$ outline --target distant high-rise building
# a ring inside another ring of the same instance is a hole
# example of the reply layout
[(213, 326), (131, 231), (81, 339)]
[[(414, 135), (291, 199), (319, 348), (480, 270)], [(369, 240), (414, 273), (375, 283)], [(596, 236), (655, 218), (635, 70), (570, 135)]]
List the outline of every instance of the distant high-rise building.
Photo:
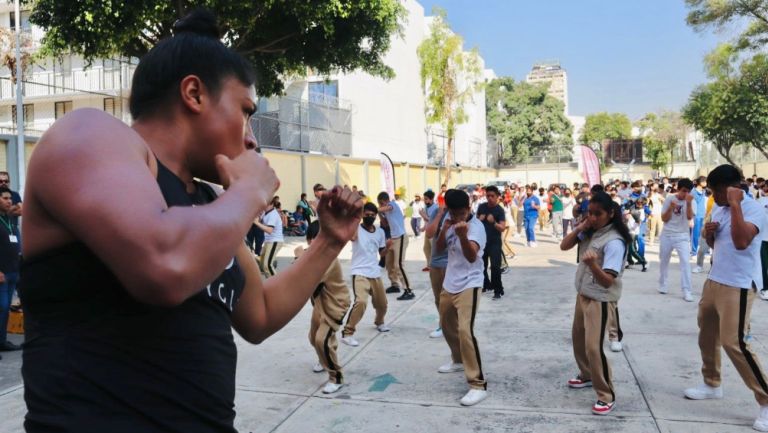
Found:
[(543, 83), (549, 83), (549, 94), (563, 102), (565, 106), (565, 114), (568, 115), (568, 94), (567, 75), (566, 70), (561, 67), (559, 61), (547, 61), (534, 64), (533, 68), (526, 78), (527, 82), (532, 84)]

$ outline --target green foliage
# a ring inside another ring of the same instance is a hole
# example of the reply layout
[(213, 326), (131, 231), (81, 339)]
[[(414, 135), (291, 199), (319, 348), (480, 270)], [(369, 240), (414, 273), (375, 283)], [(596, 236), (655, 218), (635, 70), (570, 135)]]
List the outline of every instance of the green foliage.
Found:
[(194, 7), (203, 6), (214, 12), (224, 33), (224, 42), (250, 59), (259, 74), (258, 92), (263, 95), (277, 94), (283, 90), (282, 77), (294, 74), (304, 75), (308, 66), (320, 74), (328, 74), (335, 69), (346, 72), (358, 69), (386, 78), (394, 77), (394, 71), (384, 64), (382, 57), (389, 49), (392, 34), (400, 31), (400, 24), (405, 15), (405, 10), (398, 0), (329, 0), (325, 1), (281, 0), (246, 1), (242, 0), (83, 0), (73, 1), (51, 0), (22, 0), (22, 3), (35, 6), (29, 20), (44, 29), (43, 52), (47, 55), (59, 56), (70, 53), (82, 55), (87, 61), (118, 56), (140, 57), (160, 40), (171, 35), (172, 24)]
[(689, 10), (687, 18), (687, 23), (699, 32), (713, 27), (717, 31), (725, 31), (730, 26), (735, 24), (740, 31), (732, 43), (733, 48), (738, 51), (753, 50), (759, 50), (768, 44), (768, 0), (686, 0), (685, 2)]
[(591, 114), (586, 117), (582, 133), (579, 140), (581, 144), (592, 145), (595, 143), (601, 144), (603, 140), (614, 140), (627, 139), (631, 137), (632, 129), (632, 124), (626, 114), (620, 113), (613, 113), (602, 112)]
[(451, 31), (448, 25), (445, 11), (436, 8), (433, 12), (435, 16), (430, 28), (430, 34), (419, 46), (417, 52), (421, 64), (420, 73), (421, 83), (426, 95), (425, 105), (427, 122), (431, 124), (440, 124), (447, 134), (446, 162), (446, 183), (450, 181), (452, 147), (457, 127), (469, 120), (464, 106), (472, 101), (474, 95), (482, 89), (480, 60), (476, 48), (468, 53), (463, 51), (463, 39)]
[(719, 153), (725, 157), (730, 163), (735, 164), (729, 155), (734, 146), (741, 144), (754, 146), (768, 157), (768, 92), (768, 58), (764, 55), (757, 55), (742, 64), (737, 74), (722, 76), (713, 82), (699, 87), (693, 92), (684, 110), (684, 118), (714, 144)]
[(555, 148), (560, 156), (570, 154), (572, 142), (572, 125), (564, 113), (564, 103), (548, 94), (546, 85), (533, 85), (523, 82), (518, 83), (508, 76), (492, 80), (486, 87), (486, 106), (488, 135), (494, 137), (501, 147), (500, 163), (524, 162), (530, 155), (552, 153)]
[(644, 145), (645, 155), (651, 162), (651, 168), (664, 172), (667, 176), (671, 176), (674, 165), (674, 151), (684, 145), (687, 129), (681, 114), (677, 112), (664, 111), (658, 114), (650, 112), (637, 122)]

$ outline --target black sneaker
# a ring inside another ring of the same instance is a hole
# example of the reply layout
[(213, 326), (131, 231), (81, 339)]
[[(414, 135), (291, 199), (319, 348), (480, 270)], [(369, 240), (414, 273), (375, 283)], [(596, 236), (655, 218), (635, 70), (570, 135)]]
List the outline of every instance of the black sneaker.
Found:
[(0, 344), (0, 351), (4, 352), (7, 351), (17, 351), (22, 349), (22, 347), (13, 343), (9, 341), (5, 341), (4, 343)]
[(411, 300), (415, 298), (415, 296), (413, 292), (409, 289), (406, 289), (402, 295), (396, 298), (398, 300)]
[(385, 292), (388, 293), (398, 293), (401, 291), (399, 287), (393, 286), (388, 287)]
[(492, 298), (492, 300), (499, 300), (501, 299), (501, 295), (497, 294), (495, 294)]

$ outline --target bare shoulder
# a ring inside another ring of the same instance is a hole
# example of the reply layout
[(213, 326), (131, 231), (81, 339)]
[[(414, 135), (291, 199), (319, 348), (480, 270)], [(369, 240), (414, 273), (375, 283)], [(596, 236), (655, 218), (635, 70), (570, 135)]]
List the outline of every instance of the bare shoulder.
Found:
[(43, 157), (49, 154), (55, 154), (75, 152), (98, 153), (114, 149), (137, 152), (146, 151), (146, 146), (140, 136), (126, 124), (103, 111), (90, 108), (82, 108), (74, 111), (66, 115), (54, 123), (41, 138), (35, 149), (35, 156)]

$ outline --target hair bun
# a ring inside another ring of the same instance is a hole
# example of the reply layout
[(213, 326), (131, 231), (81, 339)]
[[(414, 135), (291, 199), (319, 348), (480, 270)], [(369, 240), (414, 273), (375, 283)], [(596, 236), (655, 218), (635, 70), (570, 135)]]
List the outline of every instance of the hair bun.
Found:
[(191, 33), (216, 39), (220, 39), (221, 34), (217, 22), (216, 16), (208, 10), (203, 8), (197, 8), (182, 18), (176, 21), (173, 26), (173, 34), (178, 35), (184, 33)]

